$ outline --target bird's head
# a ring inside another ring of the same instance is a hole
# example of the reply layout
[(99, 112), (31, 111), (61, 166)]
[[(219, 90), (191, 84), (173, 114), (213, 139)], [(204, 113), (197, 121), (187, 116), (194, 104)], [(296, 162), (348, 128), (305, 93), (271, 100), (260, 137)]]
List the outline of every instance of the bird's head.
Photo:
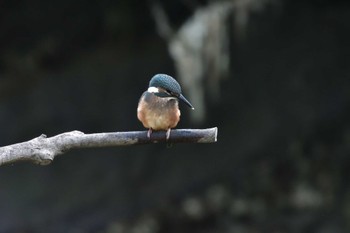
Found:
[(175, 79), (168, 75), (164, 74), (157, 74), (151, 78), (149, 85), (148, 92), (154, 93), (157, 96), (163, 98), (176, 98), (182, 101), (183, 102), (192, 109), (195, 109), (192, 105), (182, 94), (181, 86), (179, 84)]

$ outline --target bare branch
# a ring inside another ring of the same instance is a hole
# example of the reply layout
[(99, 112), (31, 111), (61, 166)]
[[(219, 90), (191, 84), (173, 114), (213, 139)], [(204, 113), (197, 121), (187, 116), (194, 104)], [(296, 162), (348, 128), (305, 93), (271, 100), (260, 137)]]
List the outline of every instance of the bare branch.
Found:
[(51, 163), (56, 156), (65, 153), (70, 150), (82, 148), (105, 147), (120, 146), (155, 143), (161, 142), (174, 143), (212, 143), (217, 141), (217, 127), (206, 129), (181, 129), (173, 130), (172, 129), (170, 139), (166, 141), (165, 131), (153, 132), (150, 140), (147, 136), (147, 131), (119, 132), (103, 133), (85, 134), (79, 131), (73, 131), (64, 133), (47, 138), (45, 134), (28, 141), (11, 145), (0, 147), (0, 166), (7, 163), (12, 163), (20, 161), (31, 161), (37, 164), (44, 165)]

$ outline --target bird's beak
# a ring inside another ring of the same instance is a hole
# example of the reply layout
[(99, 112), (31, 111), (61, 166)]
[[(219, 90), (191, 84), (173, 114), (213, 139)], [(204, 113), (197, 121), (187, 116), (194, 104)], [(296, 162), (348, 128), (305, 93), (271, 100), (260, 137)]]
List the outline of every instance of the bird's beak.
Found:
[(178, 98), (182, 101), (193, 110), (194, 110), (194, 108), (190, 102), (181, 94), (180, 94)]

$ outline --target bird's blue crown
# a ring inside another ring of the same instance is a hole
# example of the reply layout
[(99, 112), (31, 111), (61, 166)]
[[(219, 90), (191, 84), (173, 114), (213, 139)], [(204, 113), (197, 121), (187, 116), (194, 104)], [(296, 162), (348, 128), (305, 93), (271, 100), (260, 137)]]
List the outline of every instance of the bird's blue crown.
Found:
[(149, 86), (150, 87), (159, 87), (176, 94), (181, 94), (182, 92), (181, 87), (177, 81), (172, 77), (168, 75), (164, 74), (155, 74), (150, 81)]

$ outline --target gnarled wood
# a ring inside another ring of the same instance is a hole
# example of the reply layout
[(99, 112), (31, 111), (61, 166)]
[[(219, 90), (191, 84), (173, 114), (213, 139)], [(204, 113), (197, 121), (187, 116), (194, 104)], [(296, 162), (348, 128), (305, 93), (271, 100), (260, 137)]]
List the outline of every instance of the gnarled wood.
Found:
[(45, 134), (28, 141), (11, 145), (0, 147), (0, 165), (22, 161), (30, 161), (42, 165), (46, 165), (52, 162), (55, 157), (68, 151), (73, 149), (99, 147), (125, 146), (127, 145), (146, 144), (162, 142), (175, 143), (212, 143), (217, 141), (217, 127), (206, 129), (177, 129), (171, 131), (171, 135), (168, 141), (166, 141), (165, 131), (153, 132), (150, 140), (147, 136), (147, 131), (116, 132), (87, 134), (79, 131), (73, 131), (60, 134), (49, 138)]

